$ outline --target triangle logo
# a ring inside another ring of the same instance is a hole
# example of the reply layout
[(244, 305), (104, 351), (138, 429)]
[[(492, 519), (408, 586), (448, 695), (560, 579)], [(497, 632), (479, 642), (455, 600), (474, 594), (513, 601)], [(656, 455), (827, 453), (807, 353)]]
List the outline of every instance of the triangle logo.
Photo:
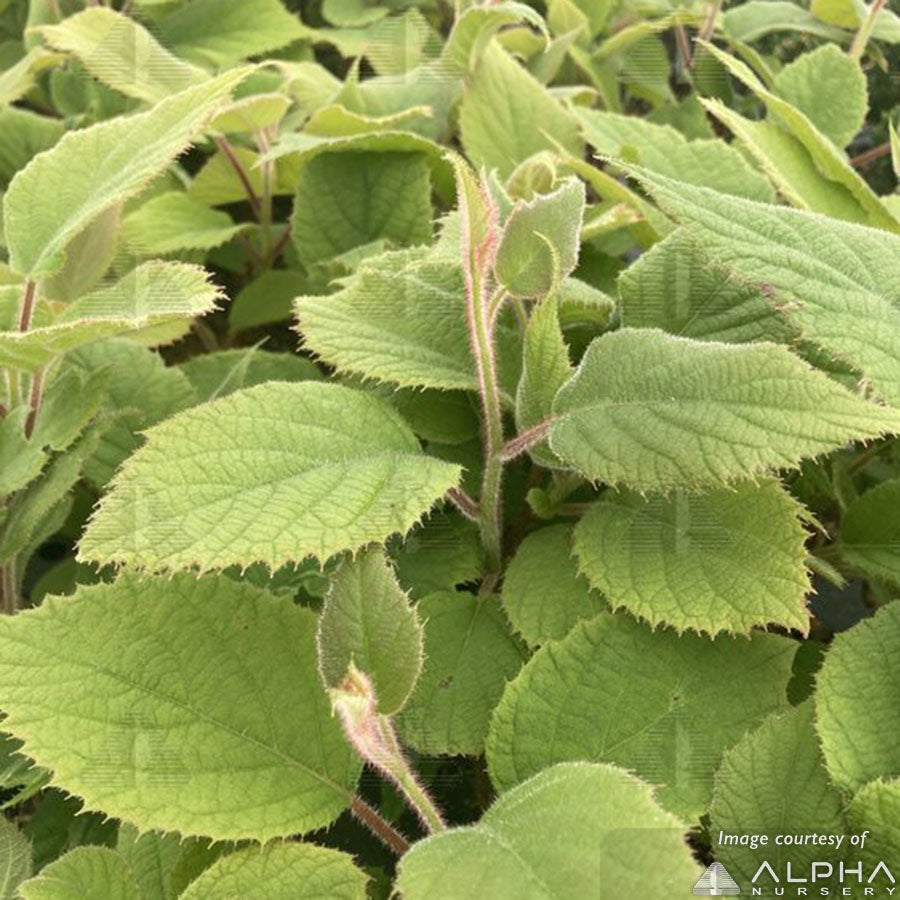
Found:
[(741, 891), (739, 886), (721, 863), (715, 861), (707, 869), (694, 886), (692, 891), (693, 895), (710, 896), (726, 896), (739, 895)]

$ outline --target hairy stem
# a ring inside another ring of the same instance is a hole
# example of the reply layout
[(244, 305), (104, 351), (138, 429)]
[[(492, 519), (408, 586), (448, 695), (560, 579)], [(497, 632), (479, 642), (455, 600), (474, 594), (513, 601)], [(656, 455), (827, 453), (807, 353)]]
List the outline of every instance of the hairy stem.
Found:
[(29, 409), (24, 426), (25, 436), (30, 437), (33, 432), (42, 403), (45, 371), (42, 367), (35, 372), (31, 379), (31, 383), (29, 401)]
[(377, 811), (358, 796), (354, 796), (351, 801), (350, 809), (352, 814), (391, 850), (401, 856), (407, 852), (410, 845), (406, 838), (381, 816)]
[(480, 512), (478, 503), (461, 488), (452, 488), (447, 492), (447, 497), (457, 508), (462, 515), (473, 522), (479, 522)]
[(861, 153), (855, 156), (850, 159), (850, 165), (856, 168), (864, 166), (871, 162), (891, 153), (891, 146), (889, 142), (884, 143)]
[(216, 145), (229, 162), (235, 172), (243, 187), (255, 216), (260, 217), (262, 208), (260, 200), (251, 183), (248, 175), (243, 165), (236, 155), (232, 146), (223, 135), (215, 139)]
[(0, 603), (2, 603), (2, 612), (8, 615), (12, 615), (17, 612), (20, 604), (18, 595), (16, 570), (15, 563), (15, 557), (7, 562), (5, 566), (0, 566)]
[[(265, 160), (261, 166), (263, 192), (258, 215), (263, 234), (263, 246), (262, 255), (271, 266), (273, 246), (272, 228), (273, 208), (273, 197), (274, 163), (270, 160)], [(270, 147), (269, 136), (264, 128), (256, 136), (257, 145), (261, 154), (265, 154)]]
[(20, 307), (19, 321), (18, 326), (20, 332), (25, 332), (29, 330), (33, 313), (36, 290), (36, 284), (32, 279), (25, 282), (23, 295)]
[(555, 419), (547, 419), (525, 430), (503, 445), (500, 451), (500, 456), (503, 461), (509, 461), (536, 445), (546, 438)]
[(886, 0), (874, 0), (869, 6), (866, 18), (860, 27), (852, 42), (849, 52), (850, 59), (860, 60), (864, 53), (875, 26), (876, 20), (878, 16), (886, 4)]

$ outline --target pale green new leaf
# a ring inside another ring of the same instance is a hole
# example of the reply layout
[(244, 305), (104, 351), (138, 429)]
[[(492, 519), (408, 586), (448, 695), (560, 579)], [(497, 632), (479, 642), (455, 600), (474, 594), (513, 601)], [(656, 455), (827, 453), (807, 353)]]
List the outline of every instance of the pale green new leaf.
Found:
[(829, 43), (799, 57), (777, 74), (773, 86), (775, 92), (807, 116), (813, 124), (839, 148), (844, 148), (859, 131), (864, 123), (868, 107), (868, 96), (866, 79), (858, 62), (834, 44)]
[(143, 900), (174, 900), (179, 895), (173, 890), (172, 881), (173, 871), (183, 855), (191, 853), (194, 847), (203, 843), (197, 839), (184, 839), (176, 832), (145, 831), (141, 833), (132, 825), (120, 822), (117, 835), (116, 849), (131, 870)]
[(415, 685), (422, 667), (423, 655), (423, 633), (416, 609), (411, 606), (382, 550), (372, 548), (344, 561), (332, 579), (319, 620), (317, 643), (320, 673), (327, 688), (336, 688), (344, 680), (351, 664), (371, 679), (374, 689), (378, 712), (387, 715), (394, 714), (403, 707)]
[(543, 297), (562, 279), (568, 276), (577, 265), (580, 235), (585, 206), (585, 187), (580, 179), (573, 177), (564, 181), (551, 193), (539, 195), (528, 201), (519, 201), (505, 222), (494, 266), (495, 277), (510, 295), (516, 297)]
[(487, 743), (487, 760), (492, 779), (501, 792), (557, 761), (586, 760), (618, 764), (659, 786), (659, 798), (662, 805), (689, 821), (705, 811), (711, 795), (713, 775), (724, 752), (771, 712), (787, 707), (786, 691), (796, 645), (786, 638), (754, 632), (751, 637), (709, 639), (688, 633), (677, 636), (673, 630), (653, 630), (629, 617), (606, 615), (576, 625), (564, 640), (549, 643), (536, 653), (506, 690), (494, 714)]
[(312, 555), (323, 561), (341, 550), (353, 550), (406, 530), (458, 481), (461, 468), (423, 455), (412, 432), (393, 410), (375, 397), (333, 384), (271, 382), (238, 392), (179, 414), (147, 432), (147, 442), (120, 471), (83, 537), (79, 551), (84, 560), (125, 563), (154, 569), (209, 568), (262, 561), (274, 568)]
[[(555, 395), (572, 374), (572, 367), (559, 322), (557, 293), (553, 293), (542, 301), (530, 314), (525, 333), (522, 360), (522, 373), (516, 393), (516, 426), (520, 433), (544, 421), (550, 416)], [(529, 450), (534, 461), (547, 467), (559, 467), (559, 462), (543, 441)]]
[(210, 250), (229, 241), (248, 228), (247, 224), (235, 224), (228, 213), (212, 209), (182, 191), (172, 191), (155, 196), (125, 218), (123, 223), (122, 238), (130, 251), (139, 256), (162, 256), (186, 250)]
[(296, 15), (290, 14), (279, 0), (189, 0), (176, 7), (156, 23), (156, 33), (159, 40), (177, 55), (202, 63), (224, 66), (276, 50), (311, 34)]
[(887, 210), (877, 196), (863, 179), (849, 164), (841, 152), (816, 126), (806, 114), (766, 87), (746, 64), (705, 41), (702, 46), (763, 101), (769, 113), (803, 145), (822, 175), (846, 188), (853, 196), (866, 215), (867, 224), (896, 232), (900, 231), (900, 224)]
[(26, 438), (24, 428), (30, 409), (23, 405), (10, 410), (0, 421), (0, 496), (5, 496), (18, 490), (37, 477), (48, 458), (41, 444)]
[(841, 523), (841, 554), (851, 565), (877, 578), (885, 578), (896, 584), (900, 582), (900, 479), (891, 479), (877, 485), (849, 504)]
[(517, 2), (500, 2), (487, 6), (472, 6), (464, 10), (456, 20), (442, 51), (442, 62), (453, 74), (466, 75), (476, 68), (484, 51), (496, 33), (506, 26), (526, 22), (540, 31), (547, 39), (547, 29), (543, 19), (533, 8)]
[(717, 139), (688, 140), (671, 126), (652, 123), (644, 118), (574, 106), (573, 111), (586, 141), (600, 153), (622, 157), (656, 172), (727, 193), (763, 201), (772, 201), (774, 197), (771, 187), (763, 176), (751, 167), (736, 149)]
[(294, 202), (292, 239), (301, 261), (306, 265), (330, 259), (352, 249), (379, 239), (385, 239), (399, 246), (429, 243), (432, 236), (431, 189), (428, 164), (424, 155), (415, 153), (377, 153), (343, 152), (322, 154), (306, 162), (301, 171)]
[(857, 623), (853, 628), (836, 636), (817, 679), (816, 701), (817, 727), (829, 771), (838, 785), (849, 790), (857, 790), (872, 780), (900, 776), (900, 746), (894, 737), (900, 728), (900, 605), (892, 603), (878, 610), (874, 617)]
[(784, 0), (751, 0), (740, 5), (729, 7), (723, 14), (721, 20), (722, 29), (728, 37), (745, 42), (754, 41), (771, 33), (785, 31), (812, 35), (839, 42), (846, 38), (846, 32), (826, 24), (805, 8), (795, 3)]
[(172, 94), (201, 83), (209, 78), (205, 72), (176, 57), (160, 45), (150, 32), (132, 18), (103, 6), (96, 6), (66, 18), (57, 25), (46, 25), (36, 29), (52, 48), (75, 56), (91, 74), (110, 87), (128, 96), (153, 104)]
[(782, 873), (788, 861), (796, 874), (807, 872), (812, 861), (829, 861), (835, 865), (843, 854), (832, 847), (806, 846), (785, 846), (776, 842), (777, 836), (813, 833), (841, 835), (845, 833), (841, 796), (828, 777), (814, 728), (812, 701), (778, 715), (771, 716), (755, 731), (747, 735), (725, 755), (722, 766), (716, 775), (713, 797), (710, 809), (710, 833), (768, 835), (769, 844), (752, 850), (749, 846), (716, 846), (715, 855), (739, 884), (749, 883), (763, 862), (767, 860), (776, 873)]
[(536, 646), (565, 636), (578, 621), (595, 617), (606, 608), (603, 598), (579, 572), (573, 554), (572, 527), (562, 524), (554, 524), (531, 533), (520, 544), (505, 573), (501, 596), (503, 607), (512, 625), (530, 646)]
[(49, 68), (55, 67), (65, 58), (62, 54), (51, 52), (40, 46), (32, 48), (20, 59), (0, 74), (0, 106), (11, 104), (20, 99), (34, 87), (37, 75)]
[(773, 480), (756, 485), (745, 483), (701, 494), (676, 493), (667, 497), (646, 499), (634, 492), (608, 493), (576, 525), (574, 545), (581, 573), (618, 608), (622, 607), (653, 625), (664, 624), (707, 632), (713, 637), (720, 631), (747, 633), (751, 627), (776, 624), (806, 633), (810, 619), (804, 602), (810, 586), (805, 564), (805, 531), (800, 519), (804, 509)]
[(900, 430), (900, 413), (859, 398), (782, 347), (771, 344), (733, 345), (677, 338), (652, 329), (622, 329), (593, 340), (575, 374), (557, 394), (549, 446), (562, 459), (593, 480), (645, 490), (712, 487), (777, 468), (796, 467), (802, 458), (826, 453), (852, 440), (871, 439), (887, 431)]
[(244, 900), (352, 900), (365, 900), (368, 877), (355, 865), (352, 857), (342, 852), (312, 844), (294, 842), (286, 843), (276, 842), (260, 848), (249, 847), (221, 857), (194, 881), (181, 896), (182, 900), (224, 900), (229, 897)]
[(201, 402), (215, 399), (241, 389), (270, 381), (284, 381), (321, 380), (321, 374), (313, 362), (295, 354), (267, 352), (257, 347), (248, 349), (227, 350), (193, 356), (179, 366), (194, 388)]
[(493, 41), (485, 50), (481, 60), (466, 89), (460, 109), (460, 124), (462, 144), (473, 163), (498, 170), (502, 179), (508, 177), (519, 163), (543, 150), (554, 149), (556, 142), (580, 159), (583, 147), (574, 119), (537, 80), (497, 43)]
[(0, 900), (13, 900), (17, 897), (20, 884), (32, 874), (32, 850), (30, 842), (13, 822), (3, 817), (0, 821)]
[(499, 700), (506, 682), (516, 674), (522, 664), (523, 654), (519, 645), (511, 635), (497, 598), (447, 591), (430, 595), (416, 605), (425, 626), (425, 664), (414, 692), (396, 719), (397, 730), (402, 740), (420, 752), (430, 754), (478, 754), (483, 751), (491, 712)]
[(207, 272), (198, 266), (154, 260), (138, 266), (116, 283), (88, 294), (66, 307), (63, 313), (49, 325), (24, 332), (0, 331), (0, 365), (26, 371), (34, 371), (54, 358), (81, 346), (132, 331), (201, 316), (215, 309), (221, 292), (209, 282)]
[(573, 762), (554, 766), (500, 797), (476, 825), (446, 831), (418, 844), (401, 860), (397, 885), (405, 900), (458, 900), (463, 897), (482, 897), (494, 900), (546, 900), (614, 896), (624, 898), (669, 896), (674, 886), (694, 884), (700, 872), (683, 837), (683, 824), (658, 806), (648, 785), (622, 770), (611, 766)]
[[(347, 287), (336, 295), (299, 297), (294, 306), (305, 347), (339, 370), (410, 387), (474, 390), (478, 385), (466, 323), (464, 281), (458, 263), (416, 251), (400, 251), (367, 260)], [(519, 352), (516, 335), (504, 325), (497, 326), (497, 337), (501, 367), (501, 386), (509, 397), (515, 392), (515, 359)]]
[(125, 860), (117, 853), (104, 847), (85, 847), (76, 848), (43, 868), (39, 875), (23, 883), (19, 889), (22, 900), (142, 900), (137, 884)]
[(147, 112), (118, 118), (66, 134), (52, 149), (34, 158), (13, 180), (4, 200), (4, 220), (12, 270), (25, 277), (35, 279), (52, 275), (64, 265), (68, 243), (106, 209), (139, 193), (147, 181), (188, 147), (247, 74), (247, 69), (233, 69), (214, 79), (163, 100)]
[(787, 343), (795, 334), (795, 330), (781, 318), (764, 295), (761, 285), (741, 280), (714, 266), (698, 244), (682, 229), (655, 245), (621, 273), (617, 283), (622, 303), (621, 314), (623, 325), (635, 328), (657, 328), (677, 336), (739, 344), (767, 340)]
[(779, 310), (801, 329), (804, 335), (827, 351), (858, 369), (889, 402), (900, 402), (900, 350), (894, 336), (900, 334), (900, 239), (895, 235), (799, 211), (732, 198), (632, 167), (628, 169), (650, 188), (660, 202), (689, 227), (692, 236), (714, 263), (751, 285), (766, 285)]
[[(54, 783), (84, 799), (86, 805), (144, 828), (158, 828), (220, 839), (267, 838), (311, 830), (329, 824), (348, 804), (359, 767), (332, 714), (315, 666), (315, 615), (290, 601), (222, 576), (202, 578), (187, 574), (168, 579), (142, 579), (126, 576), (113, 583), (81, 588), (70, 598), (47, 598), (41, 607), (0, 622), (0, 669), (6, 729), (25, 741), (25, 752), (54, 770)], [(35, 678), (43, 685), (38, 700), (33, 693)]]
[(65, 130), (62, 122), (58, 119), (40, 115), (29, 110), (14, 106), (0, 107), (0, 188), (4, 188), (19, 169), (23, 168), (36, 154), (49, 148), (61, 138)]
[(291, 105), (290, 97), (279, 93), (252, 94), (239, 100), (213, 119), (210, 125), (211, 129), (227, 134), (236, 133), (254, 133), (266, 128), (277, 127)]

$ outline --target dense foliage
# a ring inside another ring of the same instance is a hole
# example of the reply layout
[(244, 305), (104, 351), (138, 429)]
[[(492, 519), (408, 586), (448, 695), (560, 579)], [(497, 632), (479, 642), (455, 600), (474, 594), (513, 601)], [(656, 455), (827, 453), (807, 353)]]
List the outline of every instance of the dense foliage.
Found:
[[(0, 596), (0, 801), (0, 900), (161, 900), (402, 897), (412, 900), (682, 897), (714, 860), (746, 886), (763, 861), (801, 871), (814, 860), (900, 864), (900, 460), (900, 145), (892, 124), (900, 19), (879, 0), (750, 0), (723, 8), (720, 0), (538, 0), (533, 4), (468, 0), (0, 0)], [(721, 843), (720, 834), (850, 834), (866, 830), (867, 844), (778, 850)]]

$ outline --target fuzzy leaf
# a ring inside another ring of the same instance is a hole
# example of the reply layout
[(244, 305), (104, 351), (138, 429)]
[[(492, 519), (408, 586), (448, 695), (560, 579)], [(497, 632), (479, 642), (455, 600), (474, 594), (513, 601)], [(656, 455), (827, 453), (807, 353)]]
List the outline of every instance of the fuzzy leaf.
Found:
[(805, 532), (800, 520), (803, 509), (774, 480), (755, 485), (746, 483), (697, 495), (678, 493), (665, 498), (644, 498), (632, 492), (609, 493), (584, 516), (575, 529), (575, 549), (581, 573), (617, 607), (622, 607), (653, 625), (663, 624), (705, 631), (714, 636), (719, 631), (748, 632), (751, 627), (774, 623), (806, 633), (810, 619), (804, 601), (810, 586), (805, 564)]
[(381, 549), (367, 549), (355, 558), (345, 560), (333, 577), (319, 620), (317, 642), (320, 672), (327, 688), (336, 688), (344, 679), (351, 663), (372, 680), (378, 711), (385, 715), (396, 713), (406, 702), (415, 685), (422, 667), (423, 643), (422, 627), (417, 613), (400, 587)]
[[(222, 576), (201, 579), (183, 574), (172, 579), (139, 579), (124, 575), (117, 582), (79, 589), (72, 598), (47, 598), (41, 607), (0, 622), (0, 681), (8, 731), (24, 740), (26, 750), (37, 762), (53, 769), (55, 783), (84, 798), (87, 805), (145, 828), (171, 829), (220, 839), (254, 838), (260, 841), (328, 825), (348, 803), (359, 768), (334, 719), (316, 670), (313, 614), (291, 602)], [(32, 691), (35, 677), (43, 684), (39, 700)]]
[[(337, 369), (405, 386), (472, 390), (477, 388), (477, 378), (467, 330), (463, 278), (458, 264), (438, 257), (403, 251), (377, 257), (362, 264), (355, 278), (338, 295), (301, 297), (294, 304), (305, 346)], [(519, 353), (515, 334), (501, 325), (497, 328), (502, 384), (509, 396), (515, 391), (514, 359)]]
[[(900, 852), (900, 780), (878, 780), (866, 785), (853, 797), (847, 809), (848, 833), (861, 833), (868, 829), (867, 842), (857, 855), (865, 861), (866, 871), (873, 871), (880, 861), (884, 861), (893, 868)], [(878, 879), (884, 884), (882, 872)]]
[(795, 331), (781, 319), (758, 285), (743, 281), (715, 268), (688, 233), (679, 230), (654, 246), (620, 274), (618, 287), (622, 302), (622, 323), (633, 328), (657, 328), (678, 336), (740, 344), (764, 340), (787, 342)]
[(672, 213), (689, 226), (690, 233), (716, 263), (750, 284), (767, 285), (778, 306), (814, 343), (859, 369), (889, 402), (900, 402), (900, 345), (890, 337), (900, 334), (900, 238), (886, 232), (831, 220), (814, 214), (723, 196), (634, 168), (634, 172)]
[(424, 754), (477, 754), (482, 751), (491, 713), (499, 699), (505, 684), (521, 667), (522, 651), (510, 634), (501, 609), (495, 598), (447, 591), (430, 595), (416, 605), (425, 625), (425, 664), (415, 690), (396, 720), (397, 730), (403, 741)]
[(52, 147), (62, 136), (65, 130), (62, 122), (58, 119), (40, 115), (20, 107), (8, 106), (0, 109), (0, 189), (5, 188), (18, 170), (24, 167), (36, 154)]
[(293, 311), (293, 300), (309, 290), (308, 281), (302, 273), (291, 269), (271, 269), (266, 271), (240, 291), (231, 304), (228, 312), (229, 330), (233, 333), (246, 329), (290, 319)]
[(305, 843), (276, 843), (259, 848), (248, 847), (222, 857), (195, 880), (181, 896), (183, 900), (222, 900), (233, 897), (242, 900), (347, 900), (365, 900), (368, 877), (355, 865), (352, 857), (336, 850)]
[(771, 187), (763, 176), (753, 169), (737, 150), (718, 139), (688, 140), (671, 126), (652, 123), (644, 118), (578, 107), (574, 107), (574, 114), (578, 120), (585, 140), (600, 153), (622, 157), (664, 175), (732, 194), (762, 201), (772, 201), (774, 197)]
[(306, 265), (332, 258), (352, 249), (382, 238), (401, 246), (428, 243), (432, 237), (429, 168), (424, 155), (418, 154), (344, 152), (320, 155), (308, 161), (302, 168), (294, 203), (292, 239), (302, 262)]
[(886, 431), (900, 429), (900, 413), (862, 400), (780, 346), (770, 344), (738, 345), (705, 343), (669, 336), (655, 330), (625, 329), (599, 337), (591, 344), (574, 376), (559, 392), (553, 406), (556, 419), (550, 433), (550, 449), (592, 480), (621, 483), (640, 491), (720, 485), (773, 468), (796, 466), (803, 457), (825, 453), (853, 439), (872, 438)]
[(884, 578), (894, 583), (900, 583), (900, 480), (892, 479), (877, 485), (849, 504), (841, 524), (841, 555), (852, 565), (877, 578)]
[(877, 196), (863, 179), (848, 163), (841, 153), (827, 137), (821, 133), (809, 117), (786, 100), (766, 88), (746, 64), (709, 43), (704, 43), (703, 47), (731, 73), (762, 100), (771, 116), (800, 142), (809, 154), (818, 170), (827, 178), (838, 183), (849, 191), (865, 214), (867, 224), (896, 232), (900, 231), (900, 224), (887, 210)]
[(208, 80), (206, 73), (173, 55), (160, 45), (150, 32), (132, 18), (104, 6), (97, 6), (68, 17), (57, 25), (47, 25), (36, 29), (52, 48), (75, 56), (91, 74), (110, 87), (128, 96), (151, 103), (157, 103), (170, 95)]
[(540, 297), (546, 295), (556, 283), (570, 274), (577, 264), (580, 234), (585, 205), (585, 187), (580, 180), (574, 177), (566, 180), (551, 194), (538, 195), (532, 200), (519, 202), (506, 220), (493, 269), (498, 281), (513, 297)]
[(460, 127), (463, 146), (469, 158), (477, 165), (497, 169), (502, 179), (508, 177), (519, 163), (543, 150), (554, 149), (554, 140), (579, 159), (582, 154), (582, 144), (573, 118), (537, 80), (497, 43), (493, 42), (486, 49), (465, 93), (460, 110)]
[(30, 843), (14, 823), (4, 817), (0, 823), (0, 900), (13, 900), (18, 896), (20, 884), (32, 874), (32, 851)]
[(784, 31), (810, 34), (830, 40), (841, 41), (846, 35), (841, 29), (831, 27), (820, 20), (807, 9), (787, 0), (750, 0), (740, 5), (728, 8), (722, 15), (721, 24), (724, 31), (731, 38), (745, 42), (754, 41), (771, 33)]
[(900, 727), (900, 705), (897, 686), (900, 681), (900, 605), (890, 604), (878, 610), (874, 617), (860, 622), (848, 631), (838, 634), (828, 651), (817, 681), (816, 699), (817, 727), (829, 771), (837, 785), (853, 791), (878, 778), (892, 778), (900, 775), (900, 746), (894, 737)]
[(37, 279), (51, 275), (64, 265), (68, 242), (110, 206), (136, 195), (146, 183), (191, 144), (247, 73), (246, 69), (233, 69), (205, 83), (167, 98), (145, 113), (118, 118), (66, 134), (51, 150), (38, 156), (14, 178), (4, 200), (4, 217), (11, 269), (26, 278)]
[(442, 62), (450, 71), (460, 75), (469, 74), (477, 65), (484, 51), (496, 33), (506, 26), (526, 21), (547, 36), (546, 26), (540, 15), (530, 7), (518, 2), (499, 2), (489, 6), (471, 6), (463, 10), (456, 20), (442, 51)]
[(111, 489), (89, 525), (79, 549), (84, 560), (121, 562), (156, 569), (174, 569), (197, 565), (208, 568), (262, 561), (274, 568), (312, 555), (323, 561), (341, 550), (353, 550), (407, 529), (459, 479), (460, 467), (422, 455), (415, 437), (392, 409), (374, 397), (333, 384), (270, 382), (181, 413), (147, 432), (148, 443), (132, 456), (116, 476)]
[(0, 331), (0, 365), (30, 372), (41, 367), (54, 358), (82, 346), (110, 337), (139, 329), (193, 318), (215, 310), (219, 290), (209, 283), (207, 273), (200, 267), (173, 262), (151, 261), (137, 267), (115, 284), (92, 292), (66, 307), (64, 312), (49, 325), (32, 329), (26, 332)]
[(678, 636), (672, 630), (654, 631), (628, 617), (605, 614), (588, 622), (581, 622), (561, 641), (550, 643), (537, 652), (507, 688), (493, 716), (487, 743), (487, 759), (492, 780), (502, 792), (555, 762), (578, 759), (618, 764), (658, 785), (661, 804), (689, 821), (704, 812), (710, 799), (713, 775), (725, 750), (766, 715), (787, 706), (786, 690), (796, 645), (785, 638), (753, 632), (752, 637), (711, 640), (689, 633)]
[(271, 52), (310, 34), (296, 15), (290, 14), (279, 0), (190, 0), (179, 5), (157, 22), (156, 33), (161, 42), (177, 55), (203, 63), (224, 66), (252, 57)]
[(795, 872), (807, 872), (813, 860), (829, 861), (835, 864), (842, 855), (834, 847), (791, 846), (775, 843), (778, 835), (810, 833), (844, 835), (845, 827), (840, 794), (829, 780), (813, 725), (813, 703), (807, 702), (784, 713), (767, 718), (757, 730), (748, 734), (726, 754), (716, 777), (710, 813), (710, 832), (716, 845), (719, 833), (769, 835), (769, 844), (753, 850), (748, 846), (716, 846), (715, 854), (738, 883), (749, 883), (765, 859), (777, 873), (783, 872), (788, 860)]
[(122, 237), (130, 251), (140, 256), (161, 256), (185, 250), (210, 250), (227, 242), (247, 228), (247, 224), (235, 224), (227, 213), (212, 209), (182, 191), (172, 191), (155, 196), (125, 218), (123, 224)]
[(555, 524), (532, 532), (520, 544), (505, 574), (502, 591), (502, 604), (511, 623), (529, 645), (536, 646), (565, 636), (579, 620), (593, 618), (607, 607), (602, 597), (579, 572), (573, 555), (572, 530), (569, 525)]
[(544, 900), (581, 897), (660, 897), (670, 894), (674, 885), (691, 885), (700, 873), (683, 838), (683, 825), (658, 806), (648, 785), (614, 766), (575, 763), (555, 765), (499, 798), (476, 825), (443, 832), (415, 845), (401, 861), (397, 886), (406, 900), (452, 900), (472, 896), (489, 897), (493, 900)]
[(100, 847), (78, 847), (43, 868), (39, 875), (23, 883), (19, 889), (22, 900), (143, 900), (133, 875), (124, 859), (112, 850)]
[(775, 92), (807, 116), (813, 124), (839, 148), (844, 148), (859, 131), (864, 123), (868, 107), (866, 79), (858, 62), (834, 44), (825, 44), (812, 51), (803, 54), (780, 71), (774, 80), (773, 87)]

